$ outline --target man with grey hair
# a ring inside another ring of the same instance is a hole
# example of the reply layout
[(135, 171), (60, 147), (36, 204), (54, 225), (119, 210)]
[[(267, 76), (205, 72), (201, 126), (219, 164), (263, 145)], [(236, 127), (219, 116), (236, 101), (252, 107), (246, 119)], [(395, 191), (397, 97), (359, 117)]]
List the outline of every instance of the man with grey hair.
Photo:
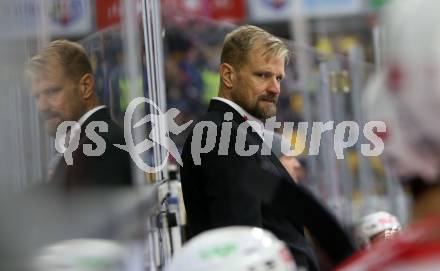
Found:
[[(58, 183), (69, 188), (102, 185), (128, 185), (132, 183), (131, 174), (130, 156), (126, 152), (116, 148), (113, 144), (124, 144), (125, 142), (122, 129), (111, 120), (105, 106), (100, 103), (95, 91), (95, 84), (91, 65), (85, 50), (80, 44), (64, 40), (56, 40), (50, 43), (31, 59), (27, 68), (27, 73), (30, 85), (31, 93), (35, 100), (36, 106), (43, 120), (47, 133), (54, 138), (60, 125), (65, 121), (73, 121), (80, 125), (72, 128), (65, 134), (69, 141), (76, 136), (79, 137), (77, 149), (72, 150), (72, 163), (68, 164), (64, 159), (59, 159), (54, 164), (53, 169), (49, 170), (48, 179), (53, 183)], [(85, 154), (83, 147), (87, 145), (93, 149), (99, 148), (97, 141), (91, 140), (86, 134), (86, 127), (93, 122), (103, 123), (107, 128), (95, 127), (87, 132), (94, 135), (105, 142), (105, 148), (102, 154), (95, 156)], [(67, 149), (65, 140), (56, 137), (55, 142), (58, 151)]]
[[(302, 190), (292, 179), (274, 154), (263, 155), (261, 149), (263, 145), (263, 120), (275, 116), (277, 99), (280, 93), (280, 83), (285, 75), (285, 65), (289, 57), (289, 50), (280, 39), (255, 26), (241, 26), (229, 33), (225, 38), (221, 58), (219, 95), (211, 100), (208, 111), (194, 127), (185, 144), (182, 155), (183, 163), (181, 174), (183, 192), (188, 218), (190, 237), (209, 229), (233, 225), (247, 225), (265, 228), (271, 231), (288, 245), (298, 265), (303, 266), (309, 270), (318, 270), (317, 263), (314, 253), (303, 232), (305, 211)], [(201, 145), (207, 146), (209, 142), (215, 142), (214, 146), (209, 150)], [(214, 128), (206, 123), (215, 123)], [(248, 152), (256, 147), (258, 151)], [(194, 154), (199, 154), (199, 160)]]

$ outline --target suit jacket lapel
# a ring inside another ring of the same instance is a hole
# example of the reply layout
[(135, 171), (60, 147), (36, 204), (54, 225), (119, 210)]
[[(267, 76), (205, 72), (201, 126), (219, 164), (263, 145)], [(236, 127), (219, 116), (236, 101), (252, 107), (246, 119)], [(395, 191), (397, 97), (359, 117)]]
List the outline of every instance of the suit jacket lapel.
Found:
[[(282, 175), (283, 179), (291, 180), (289, 179), (292, 178), (284, 167), (279, 160), (279, 158), (271, 151), (270, 155), (263, 155), (262, 153), (262, 159), (266, 159), (266, 160), (271, 162), (275, 167), (283, 176)], [(252, 135), (254, 138), (259, 144), (261, 146), (264, 144), (267, 145), (267, 143), (255, 132), (253, 132)], [(260, 152), (261, 150), (261, 148), (260, 147)]]
[(213, 99), (212, 101), (211, 99), (208, 109), (208, 111), (220, 111), (225, 113), (228, 112), (232, 112), (233, 114), (233, 120), (239, 124), (240, 124), (245, 121), (245, 120), (244, 116), (242, 116), (233, 108), (227, 104), (221, 101)]

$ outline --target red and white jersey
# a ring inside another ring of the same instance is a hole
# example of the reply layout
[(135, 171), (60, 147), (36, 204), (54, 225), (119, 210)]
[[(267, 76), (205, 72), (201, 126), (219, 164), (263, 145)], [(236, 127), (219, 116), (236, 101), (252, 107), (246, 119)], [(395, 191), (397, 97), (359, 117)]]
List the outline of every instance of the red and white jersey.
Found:
[(436, 216), (417, 223), (398, 234), (393, 239), (380, 241), (366, 250), (356, 254), (335, 270), (342, 271), (421, 271), (429, 271), (440, 270), (440, 216)]

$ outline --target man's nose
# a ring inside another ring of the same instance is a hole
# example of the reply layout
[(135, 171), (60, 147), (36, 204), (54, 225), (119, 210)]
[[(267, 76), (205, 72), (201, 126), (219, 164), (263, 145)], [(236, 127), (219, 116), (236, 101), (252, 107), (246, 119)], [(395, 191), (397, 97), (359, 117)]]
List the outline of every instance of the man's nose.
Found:
[(268, 86), (267, 91), (274, 94), (280, 94), (280, 82), (276, 79), (278, 78), (273, 78), (270, 82)]
[(48, 111), (49, 107), (49, 103), (45, 97), (43, 96), (39, 96), (41, 97), (36, 98), (36, 104), (37, 110), (41, 112), (45, 112)]

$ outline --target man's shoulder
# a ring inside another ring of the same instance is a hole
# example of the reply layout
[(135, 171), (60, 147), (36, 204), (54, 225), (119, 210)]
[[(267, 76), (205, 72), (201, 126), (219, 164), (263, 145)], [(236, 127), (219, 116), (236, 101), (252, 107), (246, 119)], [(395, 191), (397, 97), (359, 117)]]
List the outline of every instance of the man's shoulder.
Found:
[(106, 123), (107, 131), (104, 131), (99, 129), (95, 129), (96, 133), (103, 137), (106, 142), (121, 144), (125, 144), (123, 127), (118, 124), (114, 121), (113, 121), (108, 113), (106, 108), (102, 108), (92, 114), (89, 118), (85, 123), (86, 126), (93, 122), (102, 122)]
[(225, 112), (214, 110), (212, 110), (207, 112), (199, 118), (196, 122), (197, 123), (203, 122), (210, 121), (216, 124), (221, 124), (224, 120), (224, 116)]
[(238, 127), (239, 124), (245, 121), (245, 119), (240, 116), (234, 109), (230, 108), (230, 110), (227, 109), (223, 110), (210, 110), (195, 120), (194, 124), (192, 125), (192, 129), (194, 129), (195, 128), (197, 124), (206, 126), (210, 123), (217, 125), (215, 126), (220, 126), (225, 122), (229, 122), (229, 121), (233, 123), (233, 129)]
[(221, 134), (222, 125), (226, 122), (233, 122), (230, 130), (232, 135), (236, 134), (239, 126), (242, 121), (238, 121), (236, 117), (233, 119), (229, 119), (224, 115), (229, 112), (225, 112), (216, 110), (212, 110), (207, 112), (201, 116), (191, 125), (191, 129), (185, 142), (191, 141), (193, 136), (198, 136), (204, 138), (208, 136), (208, 134), (212, 134), (212, 129), (216, 129), (214, 130), (217, 139)]

